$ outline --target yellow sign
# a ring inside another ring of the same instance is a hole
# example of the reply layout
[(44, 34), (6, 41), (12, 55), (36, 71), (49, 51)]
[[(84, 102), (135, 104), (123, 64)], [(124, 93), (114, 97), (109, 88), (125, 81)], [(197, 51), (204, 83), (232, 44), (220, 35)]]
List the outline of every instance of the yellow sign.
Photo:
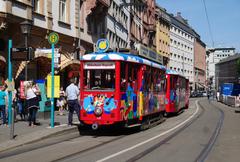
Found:
[[(54, 78), (54, 98), (59, 98), (60, 96), (60, 77), (59, 75), (55, 75)], [(50, 98), (51, 98), (51, 93), (52, 83), (52, 79), (51, 75), (48, 75), (47, 78), (47, 97)]]

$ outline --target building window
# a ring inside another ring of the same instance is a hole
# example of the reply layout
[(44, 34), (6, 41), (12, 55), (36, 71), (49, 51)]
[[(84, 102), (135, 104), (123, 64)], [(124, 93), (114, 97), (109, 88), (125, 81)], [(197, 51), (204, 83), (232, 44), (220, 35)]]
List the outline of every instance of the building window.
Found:
[(34, 11), (38, 13), (40, 13), (40, 0), (34, 0)]
[(67, 9), (67, 5), (66, 7), (67, 3), (66, 5), (66, 0), (60, 0), (59, 5), (59, 20), (63, 22), (67, 22), (67, 10), (66, 12)]

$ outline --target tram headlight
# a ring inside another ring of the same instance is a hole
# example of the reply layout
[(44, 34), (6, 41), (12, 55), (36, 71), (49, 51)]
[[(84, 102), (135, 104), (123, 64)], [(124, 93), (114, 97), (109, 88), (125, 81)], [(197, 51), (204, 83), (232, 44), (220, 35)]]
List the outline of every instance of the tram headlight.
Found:
[(101, 116), (103, 112), (101, 108), (100, 107), (96, 107), (94, 111), (94, 113), (97, 117)]

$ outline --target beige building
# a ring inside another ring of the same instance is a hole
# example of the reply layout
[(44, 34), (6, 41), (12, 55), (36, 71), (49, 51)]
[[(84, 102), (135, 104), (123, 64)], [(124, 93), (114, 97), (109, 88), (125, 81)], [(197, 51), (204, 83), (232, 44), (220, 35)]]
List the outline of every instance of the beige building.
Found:
[[(10, 1), (0, 0), (0, 42), (2, 42), (0, 48), (0, 67), (7, 67), (6, 64), (8, 50), (7, 49), (8, 40), (11, 39), (13, 42), (13, 47), (25, 47), (25, 37), (21, 30), (21, 23), (26, 22), (26, 21), (31, 24), (31, 29), (28, 34), (27, 45), (31, 47), (36, 51), (34, 60), (30, 62), (13, 62), (13, 77), (17, 80), (25, 80), (27, 75), (27, 80), (34, 79), (45, 79), (51, 70), (51, 60), (44, 51), (45, 49), (49, 49), (50, 45), (47, 40), (48, 36), (51, 32), (56, 32), (59, 36), (59, 41), (55, 47), (59, 49), (60, 57), (59, 66), (55, 69), (62, 77), (61, 83), (66, 84), (72, 75), (78, 75), (79, 67), (79, 56), (87, 52), (92, 52), (94, 49), (94, 44), (105, 32), (105, 18), (110, 2), (109, 0), (58, 0), (54, 1), (50, 0), (36, 0), (32, 1), (26, 0), (20, 0)], [(2, 77), (6, 78), (7, 69), (1, 68), (0, 73)]]
[(156, 49), (157, 53), (163, 56), (163, 65), (167, 66), (168, 68), (168, 64), (170, 55), (170, 20), (169, 16), (166, 11), (167, 10), (159, 6), (157, 6), (156, 9)]

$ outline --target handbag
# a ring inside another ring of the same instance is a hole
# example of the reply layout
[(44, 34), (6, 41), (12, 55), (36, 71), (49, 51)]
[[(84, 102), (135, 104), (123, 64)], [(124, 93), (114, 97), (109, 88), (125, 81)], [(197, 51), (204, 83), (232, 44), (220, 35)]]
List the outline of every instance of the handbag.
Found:
[(50, 107), (51, 105), (51, 100), (47, 100), (45, 103), (46, 108), (47, 107)]

